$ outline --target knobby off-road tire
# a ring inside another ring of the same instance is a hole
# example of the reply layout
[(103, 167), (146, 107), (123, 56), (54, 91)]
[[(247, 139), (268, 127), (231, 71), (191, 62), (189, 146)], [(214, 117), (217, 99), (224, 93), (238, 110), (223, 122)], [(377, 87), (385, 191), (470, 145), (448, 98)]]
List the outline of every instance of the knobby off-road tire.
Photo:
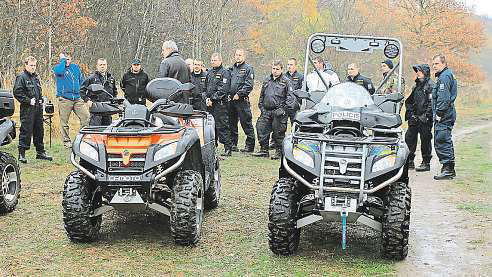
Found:
[(87, 178), (81, 171), (74, 171), (67, 176), (64, 186), (62, 206), (63, 208), (63, 215), (64, 225), (67, 235), (72, 242), (90, 242), (95, 240), (98, 235), (102, 220), (102, 215), (94, 217), (90, 217), (94, 209), (92, 201), (93, 194), (89, 186)]
[(205, 193), (205, 205), (207, 209), (213, 209), (217, 207), (218, 207), (220, 198), (221, 188), (221, 176), (220, 167), (218, 159), (216, 159), (216, 164), (214, 172), (214, 177), (213, 175), (209, 186), (206, 192)]
[(382, 227), (382, 250), (385, 258), (393, 260), (402, 260), (408, 255), (408, 243), (410, 219), (411, 201), (411, 188), (405, 183), (397, 182), (392, 184), (385, 198), (384, 202), (386, 206), (386, 211), (383, 216)]
[(184, 246), (197, 244), (200, 238), (203, 219), (204, 197), (202, 176), (199, 173), (193, 170), (183, 170), (176, 174), (172, 191), (172, 200), (170, 222), (170, 227), (172, 235), (176, 243)]
[(0, 213), (5, 213), (12, 212), (17, 206), (21, 188), (20, 171), (17, 161), (10, 153), (0, 152), (0, 172), (1, 176), (0, 185)]
[(270, 203), (269, 214), (269, 221), (268, 226), (269, 232), (268, 236), (269, 240), (269, 247), (273, 253), (281, 255), (291, 255), (297, 250), (300, 238), (300, 229), (296, 228), (297, 222), (297, 214), (300, 195), (299, 197), (295, 179), (291, 178), (280, 178), (273, 187)]

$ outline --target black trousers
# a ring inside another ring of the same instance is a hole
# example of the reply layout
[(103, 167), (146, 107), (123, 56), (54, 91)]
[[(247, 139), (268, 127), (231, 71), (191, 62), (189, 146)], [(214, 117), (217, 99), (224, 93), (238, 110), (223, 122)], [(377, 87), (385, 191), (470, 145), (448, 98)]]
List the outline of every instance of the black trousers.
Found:
[(229, 101), (229, 118), (231, 137), (231, 141), (232, 145), (237, 146), (238, 142), (238, 122), (240, 122), (242, 128), (247, 137), (245, 142), (246, 148), (254, 148), (255, 144), (255, 139), (254, 128), (252, 122), (252, 114), (249, 99), (245, 97), (244, 99)]
[(405, 134), (405, 141), (409, 149), (410, 153), (408, 159), (413, 161), (415, 157), (415, 153), (417, 145), (418, 136), (420, 136), (421, 146), (421, 150), (423, 162), (429, 163), (432, 157), (432, 131), (431, 133), (432, 125), (430, 124), (425, 124), (420, 122), (416, 122), (418, 123), (409, 125), (408, 129)]
[(434, 140), (435, 150), (441, 164), (455, 163), (455, 159), (454, 148), (452, 138), (452, 130), (455, 122), (448, 123), (444, 123), (436, 122), (434, 126), (435, 138)]
[(91, 113), (90, 117), (89, 126), (107, 126), (111, 124), (112, 123), (112, 119), (111, 115), (103, 115), (95, 114)]
[(21, 123), (19, 137), (19, 144), (18, 148), (26, 150), (30, 149), (31, 141), (32, 140), (37, 152), (44, 152), (44, 137), (43, 114), (43, 110), (41, 105), (32, 106), (26, 105), (21, 105), (20, 110), (20, 119)]
[(258, 138), (259, 143), (262, 148), (268, 148), (269, 142), (270, 133), (272, 133), (272, 139), (274, 139), (277, 149), (282, 149), (282, 144), (287, 128), (287, 122), (288, 118), (287, 114), (280, 116), (275, 116), (273, 111), (262, 111), (260, 116), (257, 121), (256, 126)]
[(231, 144), (230, 131), (228, 106), (227, 102), (214, 102), (210, 110), (214, 118), (215, 122), (215, 129), (216, 137), (215, 135), (216, 144), (217, 146), (217, 140), (224, 145), (225, 149), (229, 149), (233, 146)]

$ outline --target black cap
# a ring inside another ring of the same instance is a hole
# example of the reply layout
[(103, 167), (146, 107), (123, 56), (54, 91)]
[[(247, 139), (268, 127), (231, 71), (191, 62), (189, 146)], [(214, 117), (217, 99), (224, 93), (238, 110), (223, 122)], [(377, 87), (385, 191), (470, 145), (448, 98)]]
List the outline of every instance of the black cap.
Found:
[(381, 63), (387, 64), (386, 65), (391, 69), (393, 69), (394, 66), (392, 61), (389, 59), (386, 60)]
[(412, 67), (415, 73), (417, 73), (419, 71), (423, 72), (423, 71), (420, 64), (419, 64), (412, 66)]
[(140, 65), (141, 63), (140, 59), (136, 58), (132, 60), (132, 65), (136, 65), (136, 64)]

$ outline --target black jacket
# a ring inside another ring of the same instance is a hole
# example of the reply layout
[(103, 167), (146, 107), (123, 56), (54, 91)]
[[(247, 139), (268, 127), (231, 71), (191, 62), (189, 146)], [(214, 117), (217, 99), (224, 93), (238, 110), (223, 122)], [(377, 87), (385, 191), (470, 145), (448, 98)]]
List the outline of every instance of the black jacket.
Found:
[(207, 73), (205, 85), (205, 97), (210, 98), (213, 102), (224, 101), (228, 101), (228, 99), (230, 88), (230, 73), (228, 70), (224, 69), (222, 65), (218, 67), (210, 69)]
[(295, 109), (296, 101), (293, 91), (292, 86), (288, 78), (282, 73), (278, 78), (274, 79), (272, 75), (264, 81), (261, 91), (258, 105), (261, 111), (271, 111), (276, 109), (281, 108), (288, 111), (292, 111)]
[[(110, 95), (117, 97), (117, 91), (116, 82), (113, 76), (108, 72), (104, 75), (97, 71), (89, 76), (83, 83), (80, 89), (81, 98), (85, 101), (91, 100), (93, 102), (99, 102), (110, 101), (112, 97)], [(95, 94), (88, 92), (88, 86), (92, 84), (99, 84), (103, 85), (105, 89), (109, 94), (103, 93)]]
[(132, 72), (130, 68), (123, 76), (121, 81), (120, 86), (124, 93), (127, 100), (132, 104), (145, 104), (146, 98), (146, 93), (145, 89), (150, 80), (147, 74), (142, 69), (136, 74)]
[(405, 102), (406, 111), (405, 116), (405, 120), (413, 121), (418, 119), (421, 123), (432, 123), (432, 91), (435, 84), (430, 77), (430, 69), (429, 65), (425, 64), (414, 65), (414, 68), (424, 73), (424, 80), (417, 79), (415, 80), (415, 84), (410, 95)]
[(203, 106), (205, 102), (205, 92), (206, 75), (204, 72), (196, 73), (192, 72), (191, 75), (191, 82), (195, 87), (192, 92), (192, 104), (194, 108), (194, 109), (201, 110), (205, 110), (206, 107)]
[(230, 92), (231, 98), (236, 94), (242, 98), (248, 97), (253, 89), (254, 81), (254, 71), (252, 66), (243, 62), (244, 63), (240, 64), (235, 63), (229, 70), (231, 75), (231, 85)]
[(172, 78), (176, 79), (182, 83), (190, 83), (190, 73), (189, 68), (182, 57), (178, 52), (173, 52), (169, 55), (164, 59), (163, 59), (160, 65), (158, 78)]
[(370, 78), (364, 76), (359, 73), (354, 77), (348, 76), (347, 77), (347, 81), (353, 82), (362, 86), (372, 95), (375, 93), (375, 89), (373, 84)]
[(304, 76), (300, 73), (297, 71), (295, 71), (292, 75), (288, 70), (285, 74), (285, 75), (290, 81), (292, 85), (293, 90), (297, 90), (302, 88), (302, 83), (304, 79)]
[(25, 70), (21, 74), (17, 76), (15, 82), (13, 90), (13, 94), (15, 98), (19, 101), (22, 107), (30, 106), (31, 99), (34, 98), (36, 99), (36, 103), (39, 104), (42, 99), (42, 90), (41, 86), (40, 81), (37, 74), (35, 73), (32, 74)]

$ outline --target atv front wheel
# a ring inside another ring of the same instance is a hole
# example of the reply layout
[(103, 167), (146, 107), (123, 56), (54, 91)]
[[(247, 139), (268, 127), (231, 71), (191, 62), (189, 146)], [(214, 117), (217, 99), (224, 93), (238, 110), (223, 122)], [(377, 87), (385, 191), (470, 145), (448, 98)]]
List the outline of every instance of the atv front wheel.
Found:
[(186, 170), (178, 172), (175, 177), (171, 200), (173, 199), (171, 206), (170, 227), (172, 235), (176, 243), (180, 245), (193, 245), (199, 242), (201, 232), (201, 228), (203, 220), (204, 193), (202, 177), (199, 173), (193, 170)]
[(217, 207), (218, 207), (220, 198), (221, 188), (221, 178), (220, 167), (218, 159), (216, 159), (216, 165), (214, 171), (214, 175), (209, 187), (205, 193), (205, 206), (209, 209), (213, 209)]
[(20, 173), (19, 167), (15, 158), (10, 154), (4, 152), (0, 152), (0, 172), (1, 176), (0, 185), (0, 213), (7, 213), (13, 211), (16, 207), (19, 197), (21, 188)]
[(408, 243), (410, 219), (411, 201), (411, 190), (407, 183), (397, 182), (391, 185), (385, 198), (384, 202), (387, 210), (383, 216), (382, 225), (382, 242), (383, 254), (386, 258), (394, 260), (402, 260), (408, 255)]
[(268, 226), (269, 232), (268, 236), (269, 240), (269, 247), (273, 253), (281, 255), (291, 255), (297, 250), (300, 239), (300, 229), (297, 228), (297, 213), (299, 204), (298, 202), (300, 198), (298, 194), (298, 190), (296, 186), (296, 180), (292, 178), (280, 178), (273, 187), (270, 203), (269, 214), (269, 221)]
[(81, 171), (73, 171), (66, 179), (63, 194), (63, 201), (62, 201), (64, 225), (67, 235), (71, 241), (78, 242), (90, 242), (96, 239), (100, 229), (102, 220), (102, 215), (91, 217), (94, 209), (93, 197), (93, 193), (89, 187), (87, 177)]

